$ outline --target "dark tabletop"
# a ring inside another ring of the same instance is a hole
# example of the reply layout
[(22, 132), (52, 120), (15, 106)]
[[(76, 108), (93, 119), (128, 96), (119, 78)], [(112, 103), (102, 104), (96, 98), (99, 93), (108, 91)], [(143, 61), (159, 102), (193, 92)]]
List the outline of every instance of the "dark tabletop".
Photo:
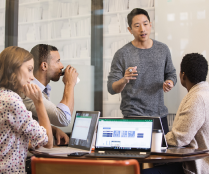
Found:
[[(209, 153), (204, 153), (200, 154), (185, 156), (165, 156), (158, 154), (160, 155), (150, 155), (149, 157), (145, 158), (137, 158), (136, 160), (140, 163), (157, 163), (180, 162), (191, 161), (207, 157), (209, 157)], [(78, 159), (87, 159), (104, 160), (106, 159), (111, 160), (124, 160), (129, 158), (101, 158), (84, 157), (86, 156), (79, 157), (63, 155), (50, 155), (48, 154), (35, 151), (29, 151), (37, 157), (57, 158), (61, 158)]]

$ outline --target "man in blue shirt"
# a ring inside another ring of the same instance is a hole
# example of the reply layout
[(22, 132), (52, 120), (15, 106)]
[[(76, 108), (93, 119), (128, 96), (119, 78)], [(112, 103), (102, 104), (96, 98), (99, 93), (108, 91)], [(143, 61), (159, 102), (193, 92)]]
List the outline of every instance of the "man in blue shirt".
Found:
[[(65, 133), (55, 126), (64, 127), (69, 125), (71, 118), (71, 114), (73, 113), (74, 103), (74, 87), (76, 83), (78, 74), (75, 68), (69, 65), (66, 67), (65, 74), (63, 78), (63, 83), (65, 84), (64, 91), (62, 99), (58, 105), (53, 104), (50, 100), (50, 96), (51, 88), (49, 84), (50, 81), (58, 81), (62, 73), (63, 65), (60, 61), (60, 56), (57, 48), (56, 47), (44, 44), (38, 44), (32, 48), (31, 53), (34, 58), (34, 76), (35, 78), (32, 83), (36, 84), (41, 90), (43, 94), (43, 99), (46, 110), (51, 123), (53, 124), (52, 128), (53, 134), (57, 140), (57, 145), (59, 145), (62, 139), (66, 145), (69, 141), (69, 137)], [(27, 109), (31, 111), (34, 119), (38, 119), (35, 107), (33, 101), (26, 97), (23, 101), (27, 108)]]

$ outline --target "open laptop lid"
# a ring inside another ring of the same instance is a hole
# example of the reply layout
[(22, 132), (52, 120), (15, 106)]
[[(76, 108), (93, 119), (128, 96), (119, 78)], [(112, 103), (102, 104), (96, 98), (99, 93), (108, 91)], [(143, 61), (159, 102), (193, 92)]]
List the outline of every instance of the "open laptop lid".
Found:
[(98, 121), (100, 114), (100, 112), (98, 111), (76, 111), (74, 122), (70, 139), (68, 146), (73, 148), (77, 148), (90, 151), (92, 147), (93, 142), (92, 142), (94, 134), (96, 130)]
[(148, 118), (144, 119), (143, 118), (139, 119), (129, 118), (100, 118), (99, 120), (96, 140), (95, 151), (134, 151), (147, 152), (151, 152), (152, 128), (153, 130), (153, 119)]
[(168, 148), (168, 146), (165, 136), (164, 130), (162, 125), (161, 118), (160, 117), (148, 116), (129, 116), (126, 118), (137, 118), (135, 119), (140, 118), (142, 118), (147, 119), (145, 118), (150, 118), (154, 120), (153, 129), (161, 129), (163, 133), (162, 140), (162, 147), (164, 148)]

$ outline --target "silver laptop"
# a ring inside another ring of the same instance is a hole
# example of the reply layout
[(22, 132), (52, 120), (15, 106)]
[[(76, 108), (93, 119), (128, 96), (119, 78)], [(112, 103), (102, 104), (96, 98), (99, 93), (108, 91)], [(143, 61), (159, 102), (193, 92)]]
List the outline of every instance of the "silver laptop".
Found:
[(93, 138), (94, 134), (96, 131), (98, 121), (100, 114), (100, 112), (98, 111), (77, 111), (75, 117), (72, 131), (68, 146), (69, 147), (57, 147), (49, 149), (42, 147), (36, 150), (36, 151), (49, 154), (50, 155), (62, 155), (71, 154), (77, 152), (90, 153), (92, 148), (93, 142)]
[(87, 155), (89, 157), (109, 157), (132, 158), (144, 158), (150, 155), (151, 151), (152, 130), (153, 126), (153, 119), (149, 118), (136, 118), (138, 119), (130, 118), (100, 118), (99, 120), (96, 138), (95, 152)]
[(164, 130), (162, 124), (161, 119), (160, 117), (148, 116), (130, 116), (127, 118), (142, 118), (147, 119), (145, 118), (150, 118), (154, 120), (153, 129), (161, 129), (163, 134), (162, 135), (162, 141), (161, 150), (167, 149), (168, 147), (168, 146), (165, 136)]

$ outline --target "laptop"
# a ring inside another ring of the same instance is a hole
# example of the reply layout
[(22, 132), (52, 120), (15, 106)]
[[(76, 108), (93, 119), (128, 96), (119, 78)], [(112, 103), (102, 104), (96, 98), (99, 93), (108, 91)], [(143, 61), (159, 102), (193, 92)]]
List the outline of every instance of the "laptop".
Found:
[(168, 146), (165, 136), (164, 130), (162, 124), (161, 119), (160, 117), (148, 116), (129, 116), (126, 118), (143, 118), (147, 119), (145, 118), (150, 118), (154, 120), (153, 129), (161, 129), (162, 131), (162, 141), (161, 150), (164, 150), (168, 148)]
[(76, 111), (74, 122), (71, 135), (69, 142), (68, 147), (57, 147), (49, 149), (42, 147), (41, 147), (35, 151), (49, 154), (50, 155), (63, 155), (75, 153), (77, 152), (90, 153), (92, 148), (93, 142), (93, 138), (94, 134), (96, 131), (98, 121), (100, 114), (100, 112), (98, 111)]
[(187, 156), (191, 155), (200, 154), (204, 153), (209, 152), (209, 149), (195, 149), (187, 147), (170, 147), (167, 149), (162, 150), (159, 152), (152, 152), (152, 154), (161, 155), (181, 156)]
[(92, 157), (109, 157), (132, 158), (144, 158), (150, 155), (151, 151), (152, 130), (153, 128), (153, 119), (149, 118), (136, 118), (138, 119), (132, 118), (100, 118), (99, 120), (97, 132), (96, 136), (95, 153), (91, 153), (85, 156)]

